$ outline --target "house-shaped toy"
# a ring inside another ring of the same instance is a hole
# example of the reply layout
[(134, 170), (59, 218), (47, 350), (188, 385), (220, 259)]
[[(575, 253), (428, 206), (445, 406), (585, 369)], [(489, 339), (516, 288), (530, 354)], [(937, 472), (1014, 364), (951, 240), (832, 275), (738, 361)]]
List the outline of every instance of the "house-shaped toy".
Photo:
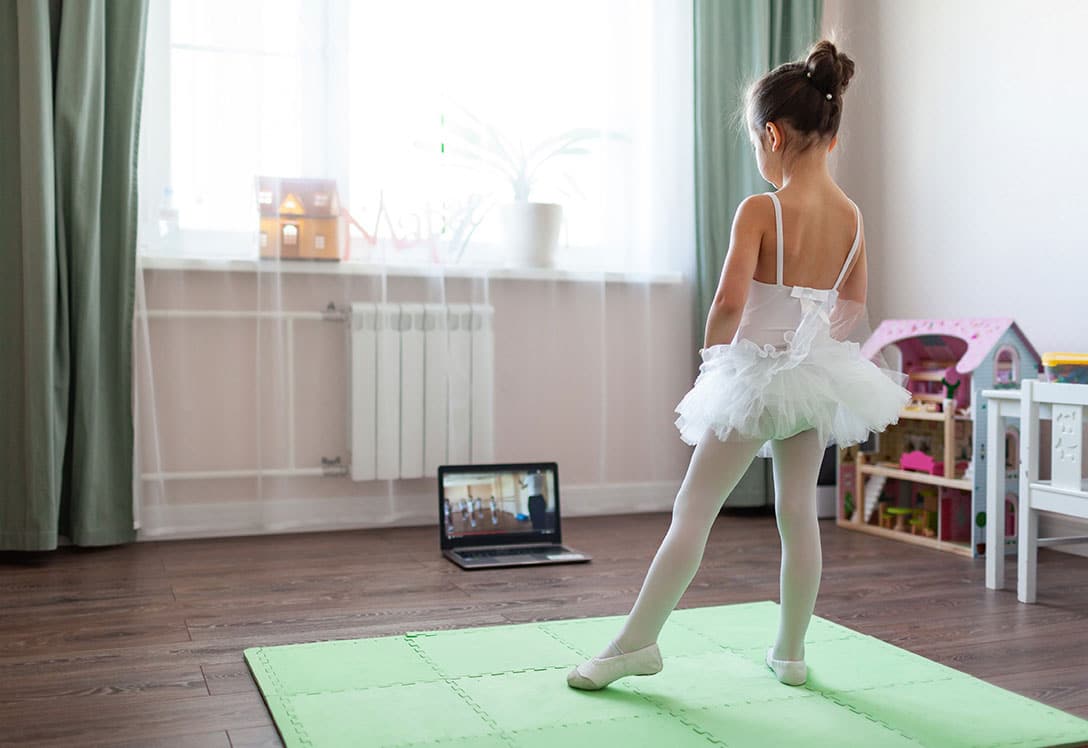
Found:
[(262, 259), (290, 259), (339, 260), (341, 256), (341, 213), (336, 181), (329, 179), (298, 179), (267, 177), (257, 177), (257, 199), (260, 215), (259, 251)]
[[(861, 348), (862, 355), (873, 360), (882, 354), (887, 367), (906, 374), (905, 386), (913, 393), (912, 403), (901, 413), (900, 421), (863, 445), (839, 451), (838, 525), (977, 557), (985, 552), (985, 522), (996, 520), (985, 516), (986, 432), (987, 403), (980, 396), (981, 390), (1007, 387), (1018, 388), (1021, 378), (1036, 378), (1041, 363), (1039, 354), (1014, 321), (1005, 317), (980, 319), (922, 319), (888, 320), (880, 324)], [(1007, 545), (1015, 542), (1017, 499), (1014, 481), (1008, 481), (1005, 516), (995, 519), (1004, 525)], [(1008, 443), (1006, 472), (1015, 474), (1019, 452), (1017, 427), (1011, 425), (1004, 435)]]

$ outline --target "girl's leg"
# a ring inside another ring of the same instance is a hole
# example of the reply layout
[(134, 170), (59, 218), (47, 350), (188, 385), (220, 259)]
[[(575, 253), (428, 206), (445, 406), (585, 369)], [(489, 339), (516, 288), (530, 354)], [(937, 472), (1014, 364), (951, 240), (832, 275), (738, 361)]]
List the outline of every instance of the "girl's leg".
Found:
[(733, 440), (721, 441), (709, 430), (701, 439), (694, 452), (687, 472), (675, 501), (670, 527), (651, 565), (639, 595), (617, 639), (600, 656), (605, 657), (636, 650), (654, 643), (668, 616), (675, 607), (698, 570), (710, 531), (723, 503), (745, 473), (761, 445), (761, 441)]
[(772, 657), (781, 660), (803, 660), (805, 633), (814, 609), (822, 571), (822, 555), (816, 505), (816, 484), (825, 446), (814, 431), (810, 430), (772, 444), (776, 516), (782, 547), (780, 578), (780, 617), (778, 634)]

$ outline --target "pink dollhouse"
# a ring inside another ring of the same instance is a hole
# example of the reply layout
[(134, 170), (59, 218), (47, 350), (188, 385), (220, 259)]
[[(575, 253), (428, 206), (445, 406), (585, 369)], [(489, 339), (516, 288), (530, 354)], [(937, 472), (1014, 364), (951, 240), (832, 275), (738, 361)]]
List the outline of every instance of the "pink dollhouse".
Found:
[[(977, 396), (982, 389), (1018, 387), (1021, 377), (1036, 377), (1041, 357), (1011, 318), (887, 320), (879, 325), (860, 350), (869, 359), (882, 353), (889, 367), (905, 373), (913, 401), (901, 412), (900, 420), (865, 445), (839, 450), (839, 526), (917, 543), (974, 557), (985, 551), (985, 482), (986, 436), (984, 427), (986, 403)], [(1015, 542), (1017, 496), (1011, 492), (1005, 500), (1005, 516), (997, 519), (1005, 529), (1006, 544)], [(1006, 469), (1015, 471), (1016, 448), (1012, 448)], [(1005, 434), (1006, 441), (1019, 441), (1014, 427)]]

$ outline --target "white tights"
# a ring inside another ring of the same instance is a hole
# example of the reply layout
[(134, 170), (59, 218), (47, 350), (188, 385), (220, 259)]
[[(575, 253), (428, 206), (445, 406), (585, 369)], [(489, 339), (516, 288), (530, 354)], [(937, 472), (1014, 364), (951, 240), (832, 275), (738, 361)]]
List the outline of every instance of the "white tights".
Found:
[[(762, 442), (737, 440), (720, 441), (709, 431), (697, 445), (674, 505), (671, 525), (652, 563), (638, 597), (618, 637), (601, 656), (640, 649), (656, 641), (662, 627), (697, 572), (713, 524), (725, 500), (747, 470)], [(804, 636), (815, 605), (822, 569), (821, 546), (816, 511), (816, 483), (824, 447), (814, 431), (806, 431), (787, 439), (772, 443), (776, 517), (782, 544), (780, 579), (780, 618), (773, 658), (797, 661), (804, 658)]]

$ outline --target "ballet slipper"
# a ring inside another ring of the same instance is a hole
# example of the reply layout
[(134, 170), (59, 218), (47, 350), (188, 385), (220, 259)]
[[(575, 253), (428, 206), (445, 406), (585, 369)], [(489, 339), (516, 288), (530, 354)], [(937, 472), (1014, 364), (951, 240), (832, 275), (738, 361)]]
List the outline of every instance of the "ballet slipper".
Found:
[(773, 658), (773, 647), (769, 647), (766, 653), (766, 664), (775, 674), (778, 680), (786, 685), (797, 686), (804, 684), (807, 679), (807, 668), (804, 660), (781, 660)]
[(631, 652), (609, 657), (594, 657), (573, 668), (568, 674), (567, 681), (570, 687), (582, 690), (600, 690), (621, 677), (653, 675), (661, 671), (663, 666), (661, 655), (656, 642)]

